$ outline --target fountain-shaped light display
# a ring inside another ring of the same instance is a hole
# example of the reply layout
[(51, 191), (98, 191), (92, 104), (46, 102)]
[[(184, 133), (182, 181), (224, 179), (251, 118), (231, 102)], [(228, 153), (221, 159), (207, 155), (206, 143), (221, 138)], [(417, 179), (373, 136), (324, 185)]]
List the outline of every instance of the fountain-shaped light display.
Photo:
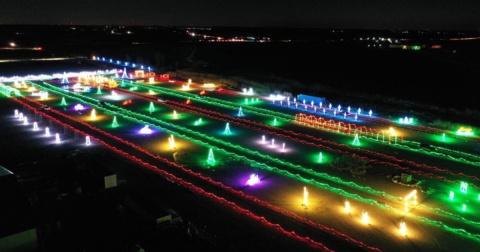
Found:
[(265, 135), (262, 135), (262, 139), (261, 144), (265, 144), (266, 142), (266, 140)]
[(172, 150), (175, 149), (175, 140), (173, 135), (172, 135), (168, 138), (169, 144), (169, 145)]
[(281, 152), (285, 152), (285, 143), (282, 144), (282, 148)]
[(18, 117), (19, 115), (18, 109), (15, 109), (14, 112), (14, 117)]
[(304, 187), (304, 194), (302, 206), (305, 206), (305, 208), (308, 208), (308, 191), (306, 187)]
[(51, 136), (50, 131), (48, 127), (46, 127), (45, 130), (45, 135), (46, 137), (50, 137)]
[(362, 212), (362, 222), (368, 225), (370, 221), (370, 217), (368, 216), (368, 212)]
[(360, 115), (362, 110), (360, 109), (362, 108), (358, 108), (358, 115)]
[(347, 114), (348, 113), (344, 112), (344, 119), (346, 119)]
[(227, 121), (225, 129), (223, 134), (226, 135), (230, 135), (231, 133), (229, 125), (229, 124)]
[(128, 77), (127, 72), (125, 67), (122, 74), (122, 77), (120, 78), (124, 79), (128, 79)]
[(23, 121), (24, 116), (23, 113), (20, 112), (19, 114), (19, 118), (18, 116), (19, 120), (21, 120)]
[(404, 118), (400, 118), (399, 121), (399, 123), (404, 124), (412, 124), (413, 122), (413, 118), (408, 118), (406, 115)]
[(275, 139), (272, 139), (271, 142), (271, 147), (274, 148), (275, 146)]
[(154, 103), (152, 102), (150, 102), (149, 109), (150, 114), (151, 113), (155, 111)]
[(85, 107), (81, 104), (76, 104), (74, 107), (74, 108), (76, 111), (81, 110), (85, 109), (83, 108)]
[(96, 113), (95, 109), (92, 109), (91, 114), (91, 120), (95, 120), (96, 118)]
[(116, 99), (120, 98), (119, 97), (117, 93), (113, 90), (111, 92), (111, 98)]
[(47, 100), (48, 98), (48, 92), (44, 91), (46, 92), (41, 92), (40, 95), (41, 100)]
[(369, 110), (369, 117), (373, 116), (372, 115), (372, 110)]
[(62, 79), (61, 84), (68, 84), (69, 82), (65, 71)]
[(338, 112), (341, 112), (341, 107), (342, 109), (341, 105), (338, 105)]
[(407, 230), (406, 225), (404, 221), (403, 220), (400, 224), (400, 233), (404, 236), (408, 235), (407, 234), (407, 232), (406, 234)]
[(175, 109), (173, 112), (173, 117), (174, 119), (178, 119), (178, 115)]
[(68, 105), (67, 104), (65, 98), (66, 97), (62, 97), (61, 104), (59, 105), (64, 106)]
[(277, 118), (274, 118), (274, 121), (273, 126), (277, 126)]
[(350, 213), (351, 212), (350, 208), (350, 204), (348, 200), (346, 200), (345, 203), (345, 209), (346, 213)]
[(101, 95), (102, 93), (101, 87), (99, 85), (97, 88), (97, 92), (96, 93), (97, 95)]
[(252, 174), (251, 174), (249, 179), (246, 184), (250, 186), (254, 186), (256, 184), (260, 182), (260, 180), (258, 176), (258, 174), (254, 174), (256, 173)]
[(60, 137), (59, 133), (56, 133), (55, 136), (55, 141), (58, 145), (60, 142)]
[(324, 107), (323, 109), (323, 113), (325, 116), (326, 112), (326, 109)]
[(201, 124), (202, 122), (202, 118), (199, 119), (195, 121), (195, 126), (197, 126)]
[(241, 105), (239, 108), (238, 115), (238, 117), (243, 117), (244, 116)]
[(454, 192), (452, 191), (450, 191), (449, 195), (449, 199), (453, 201), (454, 197)]
[(355, 118), (354, 116), (355, 122), (358, 120), (358, 114), (355, 114)]
[(90, 146), (91, 145), (91, 141), (90, 136), (86, 136), (85, 140), (85, 144), (86, 146)]
[(322, 108), (322, 102), (319, 102), (319, 107)]
[(332, 108), (332, 104), (330, 102), (329, 107), (330, 111)]
[(336, 117), (336, 110), (335, 108), (333, 115), (334, 113), (334, 117)]
[(140, 131), (141, 134), (151, 134), (153, 132), (149, 127), (149, 125), (145, 125)]
[(318, 158), (318, 163), (322, 163), (323, 159), (323, 155), (322, 152), (320, 152)]
[(118, 126), (118, 124), (116, 116), (114, 116), (112, 123), (112, 128), (117, 128)]
[(351, 107), (349, 105), (347, 108), (348, 113), (350, 113), (351, 109)]
[(36, 123), (35, 121), (33, 124), (33, 129), (34, 131), (38, 131), (39, 130), (38, 125), (37, 121)]
[(360, 146), (360, 143), (358, 133), (355, 133), (355, 136), (352, 144), (355, 146)]
[(26, 115), (23, 120), (23, 125), (28, 125), (28, 119)]
[(215, 161), (214, 154), (212, 148), (211, 149), (210, 147), (208, 156), (207, 160), (207, 164), (211, 166), (214, 166), (216, 163), (216, 159)]

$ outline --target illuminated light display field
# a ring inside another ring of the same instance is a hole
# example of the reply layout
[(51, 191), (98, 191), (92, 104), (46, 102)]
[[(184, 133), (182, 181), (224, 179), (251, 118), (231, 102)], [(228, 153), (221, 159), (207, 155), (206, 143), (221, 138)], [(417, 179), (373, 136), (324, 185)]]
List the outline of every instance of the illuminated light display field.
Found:
[[(434, 169), (438, 171), (442, 170), (434, 167), (422, 165), (418, 167), (425, 168), (430, 168)], [(428, 177), (429, 176), (431, 176), (431, 174), (427, 174), (420, 172), (417, 174), (424, 174)], [(459, 182), (457, 181), (459, 180), (453, 181), (455, 180), (448, 180), (455, 183)], [(446, 179), (443, 177), (436, 177), (440, 179)], [(453, 175), (455, 174), (450, 172), (448, 172)], [(444, 169), (443, 169), (443, 171), (449, 171)], [(396, 160), (398, 160), (397, 158)], [(464, 161), (463, 159), (462, 161)]]
[[(159, 89), (161, 93), (166, 94), (171, 94), (185, 98), (190, 98), (195, 96), (187, 93), (181, 92), (180, 92), (160, 87), (153, 87)], [(216, 106), (220, 106), (232, 108), (234, 107), (232, 106), (221, 103), (220, 99), (215, 99), (215, 102), (212, 103), (216, 105)], [(263, 115), (272, 118), (269, 120), (274, 120), (275, 117), (272, 116), (267, 114), (261, 114)], [(197, 98), (197, 101), (202, 102), (206, 102), (204, 101), (210, 99), (206, 97), (207, 98), (203, 99), (198, 100)], [(375, 138), (367, 138), (367, 140), (371, 141), (375, 141)], [(459, 160), (461, 159), (456, 159), (449, 156), (448, 158), (452, 160)], [(444, 157), (444, 155), (437, 155), (440, 157)], [(256, 112), (252, 111), (252, 113), (259, 114)], [(139, 86), (144, 85), (142, 84), (138, 84)], [(394, 147), (398, 145), (393, 145)], [(408, 150), (412, 150), (414, 149), (410, 149)], [(267, 123), (269, 122), (264, 122)]]
[[(318, 160), (318, 150), (315, 155), (317, 160)], [(234, 127), (232, 127), (234, 125), (231, 125), (231, 127), (233, 132), (235, 131)], [(72, 103), (71, 101), (67, 99), (68, 102), (71, 103)], [(60, 103), (60, 100), (58, 100), (57, 103)], [(110, 119), (109, 123), (111, 123), (111, 120), (113, 119)], [(198, 117), (195, 117), (195, 119), (198, 119)], [(170, 111), (171, 114), (171, 110), (167, 110)], [(124, 120), (120, 120), (118, 121), (122, 121)], [(165, 112), (167, 111), (166, 109)], [(98, 111), (100, 111), (99, 109)], [(99, 114), (101, 114), (100, 112)], [(260, 134), (259, 136), (261, 136)], [(362, 140), (361, 138), (360, 140)], [(279, 143), (281, 143), (280, 141)], [(288, 144), (287, 146), (289, 146)], [(205, 153), (204, 155), (206, 155)], [(224, 124), (225, 126), (225, 123)], [(373, 218), (374, 220), (374, 217)]]
[[(89, 139), (91, 138), (95, 141), (100, 143), (109, 149), (122, 156), (138, 163), (148, 168), (157, 172), (164, 177), (182, 186), (187, 188), (196, 193), (213, 199), (232, 208), (239, 213), (254, 219), (267, 226), (275, 229), (283, 233), (288, 236), (307, 243), (319, 248), (323, 251), (333, 251), (326, 247), (321, 243), (315, 241), (307, 237), (298, 236), (295, 232), (288, 231), (281, 227), (280, 225), (269, 222), (264, 217), (256, 215), (246, 209), (240, 207), (234, 203), (229, 201), (210, 192), (205, 191), (201, 188), (194, 185), (162, 170), (137, 158), (110, 145), (99, 139), (94, 138), (87, 135), (83, 132), (76, 129), (67, 124), (65, 124), (48, 115), (43, 113), (44, 116), (54, 121), (58, 124), (62, 125), (85, 136)], [(350, 238), (349, 242), (353, 242), (358, 243), (359, 246), (374, 250), (381, 251), (375, 248), (367, 246)], [(23, 103), (24, 106), (28, 106), (27, 104)], [(31, 110), (36, 108), (30, 107)], [(58, 133), (56, 133), (57, 137)]]

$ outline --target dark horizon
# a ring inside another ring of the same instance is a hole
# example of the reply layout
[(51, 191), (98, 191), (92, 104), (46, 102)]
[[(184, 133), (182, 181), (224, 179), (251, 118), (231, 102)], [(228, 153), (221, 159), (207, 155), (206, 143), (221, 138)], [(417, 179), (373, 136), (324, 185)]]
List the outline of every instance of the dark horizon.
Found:
[(300, 3), (294, 3), (290, 1), (274, 1), (268, 0), (259, 2), (247, 0), (240, 3), (222, 2), (211, 0), (204, 1), (200, 3), (184, 0), (172, 2), (163, 1), (143, 0), (137, 3), (124, 0), (117, 0), (114, 5), (108, 1), (57, 1), (39, 2), (32, 0), (19, 1), (10, 1), (4, 4), (0, 10), (0, 24), (91, 25), (124, 25), (193, 27), (235, 27), (286, 28), (344, 29), (390, 30), (478, 30), (480, 26), (480, 2), (471, 0), (452, 1), (438, 1), (428, 0), (419, 2), (409, 1), (386, 3), (363, 2), (348, 0), (333, 2), (304, 1)]

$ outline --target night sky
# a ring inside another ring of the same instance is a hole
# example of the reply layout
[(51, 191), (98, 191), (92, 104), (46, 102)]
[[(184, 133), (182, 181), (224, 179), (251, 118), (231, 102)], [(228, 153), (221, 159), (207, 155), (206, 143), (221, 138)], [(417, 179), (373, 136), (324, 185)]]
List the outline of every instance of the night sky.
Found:
[(0, 13), (0, 24), (59, 24), (96, 25), (110, 24), (137, 25), (207, 26), (281, 27), (388, 29), (459, 29), (478, 30), (480, 26), (480, 0), (407, 0), (402, 1), (380, 0), (299, 0), (295, 1), (277, 0), (241, 0), (237, 1), (217, 0), (99, 0), (1, 0)]

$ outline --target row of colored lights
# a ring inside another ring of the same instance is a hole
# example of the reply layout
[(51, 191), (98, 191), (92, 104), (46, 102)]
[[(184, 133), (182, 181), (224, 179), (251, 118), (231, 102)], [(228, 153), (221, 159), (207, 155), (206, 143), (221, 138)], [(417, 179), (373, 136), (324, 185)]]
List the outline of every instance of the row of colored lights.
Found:
[[(147, 97), (145, 98), (149, 98), (151, 97)], [(170, 101), (169, 100), (169, 102), (170, 102)]]
[[(152, 98), (144, 95), (143, 94), (143, 98), (146, 99), (150, 99)], [(426, 175), (427, 177), (431, 177), (432, 174), (423, 174)], [(140, 94), (141, 93), (136, 93), (135, 91), (135, 93), (138, 97)], [(460, 181), (449, 181), (453, 183), (454, 182), (456, 183)], [(408, 168), (404, 168), (404, 170), (409, 171), (409, 169)], [(168, 103), (172, 103), (170, 100)], [(445, 179), (443, 178), (438, 178), (441, 179)], [(181, 103), (176, 103), (179, 104)], [(131, 93), (130, 91), (129, 93)], [(167, 105), (168, 107), (168, 104)]]
[[(101, 139), (91, 138), (117, 153), (132, 160), (145, 166), (152, 170), (156, 171), (165, 178), (175, 181), (178, 184), (184, 187), (194, 191), (206, 197), (213, 198), (217, 201), (221, 203), (225, 204), (233, 208), (238, 212), (250, 217), (265, 224), (270, 227), (280, 231), (285, 235), (292, 237), (300, 241), (305, 242), (313, 246), (318, 247), (324, 251), (333, 251), (321, 243), (313, 240), (308, 237), (303, 237), (296, 234), (292, 231), (287, 231), (282, 227), (278, 224), (274, 224), (268, 221), (263, 217), (256, 215), (249, 210), (241, 207), (234, 203), (216, 195), (212, 193), (206, 191), (201, 188), (190, 183), (163, 170), (161, 170), (157, 167), (153, 165), (149, 164), (130, 154), (120, 150), (100, 140)], [(41, 113), (45, 116), (53, 120), (58, 124), (68, 127), (72, 130), (79, 132), (81, 134), (88, 136), (87, 134), (44, 113)], [(33, 110), (34, 108), (25, 103), (15, 100), (19, 102)]]
[[(413, 162), (413, 163), (410, 160), (410, 162), (403, 160), (396, 159), (395, 161), (400, 162), (407, 162), (407, 164), (414, 164), (420, 168), (425, 168), (434, 169), (438, 171), (447, 172), (455, 176), (464, 176), (478, 180), (480, 180), (474, 176), (469, 176), (462, 174), (456, 174), (451, 172), (446, 169), (441, 169), (436, 167), (423, 165), (419, 165)], [(426, 176), (431, 178), (431, 174), (427, 174)], [(373, 154), (380, 155), (384, 155), (380, 153), (375, 153)], [(444, 179), (444, 177), (438, 177), (438, 179)], [(173, 101), (169, 101), (170, 104)], [(454, 182), (459, 182), (457, 181), (451, 181)], [(369, 153), (372, 154), (373, 152)], [(384, 157), (386, 157), (385, 154)], [(226, 116), (228, 116), (227, 114)]]
[(258, 179), (258, 176), (257, 177)]
[(138, 67), (136, 63), (125, 62), (127, 61), (125, 61), (123, 62), (119, 60), (116, 60), (116, 61), (110, 58), (111, 59), (106, 59), (105, 57), (93, 56), (92, 58), (93, 60), (105, 62), (115, 64), (124, 66), (129, 67), (135, 68), (146, 69), (149, 71), (153, 70), (152, 67), (149, 66), (145, 68), (144, 65), (139, 65)]
[[(349, 237), (345, 234), (339, 232), (334, 229), (329, 228), (325, 226), (314, 222), (278, 207), (274, 206), (269, 203), (260, 200), (252, 196), (245, 194), (244, 192), (235, 190), (230, 187), (226, 186), (220, 182), (212, 180), (211, 178), (203, 176), (199, 173), (195, 172), (169, 160), (152, 154), (144, 149), (129, 142), (115, 136), (111, 135), (111, 134), (92, 126), (89, 124), (60, 112), (52, 109), (52, 112), (60, 115), (90, 128), (109, 137), (142, 151), (147, 154), (151, 157), (166, 163), (177, 168), (179, 168), (189, 173), (190, 174), (198, 176), (204, 180), (214, 184), (223, 188), (238, 195), (242, 196), (262, 206), (266, 206), (280, 213), (287, 214), (310, 225), (323, 230), (331, 232), (335, 235), (342, 237), (348, 241), (360, 246), (371, 250), (380, 251), (379, 249), (369, 246), (361, 242), (355, 240)], [(258, 174), (252, 174), (255, 180), (259, 180)], [(31, 101), (40, 104), (37, 101), (26, 98)], [(250, 181), (249, 183), (255, 183)]]
[[(456, 229), (452, 229), (452, 228), (450, 228), (451, 231), (459, 231), (459, 230), (456, 230)], [(462, 231), (460, 230), (460, 231)], [(442, 224), (443, 225), (443, 224)], [(465, 232), (465, 231), (464, 232)]]
[[(157, 125), (153, 125), (165, 131), (170, 134), (175, 134), (183, 138), (187, 138), (192, 141), (208, 147), (213, 147), (210, 145), (200, 141), (196, 138), (192, 138), (184, 135), (181, 135), (177, 133), (161, 127)], [(120, 108), (123, 113), (119, 113), (124, 117), (137, 121), (143, 124), (149, 124), (149, 123), (127, 115), (128, 114), (140, 115), (141, 117), (148, 118), (148, 117)], [(97, 103), (95, 99), (89, 97), (85, 97), (93, 100), (92, 104), (79, 98), (70, 97), (74, 99), (80, 100), (85, 103), (89, 103), (93, 106), (97, 106)], [(243, 156), (238, 155), (239, 158), (243, 158), (250, 162), (257, 163), (260, 165), (264, 165), (264, 164), (254, 161)], [(364, 189), (368, 189), (372, 190), (371, 188), (359, 186), (352, 182), (344, 182), (348, 185), (354, 185)], [(228, 152), (220, 148), (215, 147), (216, 149), (224, 151), (231, 155), (237, 155), (230, 152)], [(282, 170), (280, 171), (293, 176), (300, 177), (298, 176)], [(274, 170), (278, 170), (277, 168), (273, 168), (268, 166), (265, 166), (269, 169)], [(331, 177), (336, 179), (337, 182), (343, 182), (339, 178)], [(386, 192), (375, 192), (380, 195)], [(316, 173), (309, 169), (308, 172)], [(105, 110), (107, 109), (98, 107), (100, 109)], [(370, 202), (372, 200), (366, 200)], [(157, 120), (156, 118), (152, 120)], [(253, 152), (258, 154), (258, 152)], [(321, 184), (324, 186), (326, 184)], [(320, 182), (314, 181), (318, 183)], [(112, 106), (114, 105), (109, 105)], [(109, 111), (112, 112), (114, 111)], [(326, 175), (328, 174), (323, 174)]]

